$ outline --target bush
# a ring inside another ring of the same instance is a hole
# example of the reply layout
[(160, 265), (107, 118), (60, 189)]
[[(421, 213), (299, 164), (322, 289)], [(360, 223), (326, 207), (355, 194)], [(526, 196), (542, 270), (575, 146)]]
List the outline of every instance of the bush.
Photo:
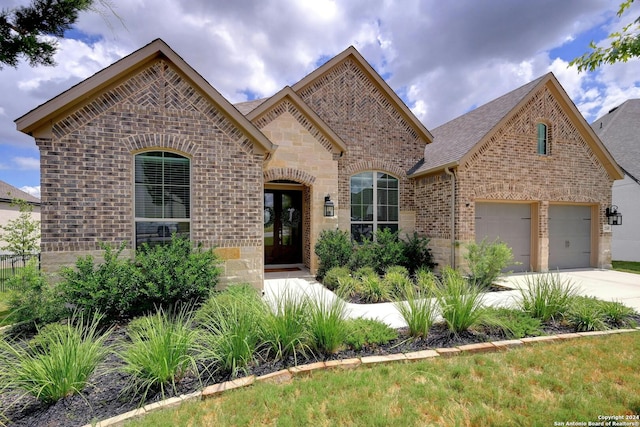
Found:
[(347, 320), (345, 325), (346, 335), (345, 344), (357, 351), (361, 350), (365, 346), (371, 346), (387, 344), (387, 343), (399, 337), (397, 331), (386, 324), (378, 320), (361, 318), (357, 318)]
[(438, 280), (433, 272), (426, 268), (419, 268), (415, 273), (415, 285), (423, 294), (428, 295), (435, 296), (436, 291), (438, 287)]
[(418, 290), (410, 286), (405, 288), (403, 296), (406, 301), (401, 301), (394, 304), (402, 317), (408, 325), (409, 335), (416, 338), (427, 338), (430, 329), (434, 322), (437, 314), (437, 305), (434, 299)]
[(324, 277), (323, 282), (324, 286), (329, 290), (334, 291), (338, 289), (340, 279), (351, 276), (351, 271), (346, 267), (334, 267), (327, 271)]
[(323, 230), (315, 246), (315, 252), (319, 259), (319, 266), (317, 276), (320, 281), (331, 268), (345, 266), (349, 264), (349, 260), (351, 256), (353, 248), (349, 233), (338, 230)]
[(509, 339), (518, 339), (528, 337), (539, 336), (543, 334), (541, 321), (530, 316), (526, 313), (520, 310), (505, 308), (497, 308), (489, 307), (485, 309), (485, 318), (482, 323), (490, 329), (496, 329), (500, 331)]
[(384, 277), (385, 286), (389, 288), (394, 296), (399, 297), (403, 296), (407, 291), (409, 289), (414, 287), (413, 283), (408, 275), (407, 268), (399, 266), (395, 266), (387, 269), (387, 271)]
[(570, 324), (575, 328), (576, 332), (584, 332), (602, 330), (608, 329), (606, 322), (606, 316), (603, 310), (603, 305), (601, 301), (593, 297), (580, 297), (578, 296), (573, 298), (572, 304), (565, 317)]
[(623, 327), (627, 326), (629, 327), (636, 326), (635, 322), (630, 317), (636, 314), (635, 310), (622, 304), (621, 302), (613, 301), (615, 302), (604, 301), (600, 301), (602, 310), (608, 323), (613, 327)]
[(577, 287), (569, 280), (562, 280), (558, 274), (547, 273), (533, 276), (529, 275), (525, 276), (525, 286), (518, 287), (521, 298), (519, 304), (521, 309), (533, 317), (539, 319), (544, 322), (551, 320), (555, 320), (567, 314), (577, 294)]
[(70, 395), (80, 393), (86, 386), (89, 378), (110, 350), (104, 345), (110, 331), (99, 335), (98, 326), (101, 319), (99, 315), (94, 315), (90, 321), (73, 316), (66, 325), (49, 328), (40, 336), (36, 336), (36, 342), (28, 346), (3, 340), (0, 345), (0, 382), (8, 388), (21, 390), (45, 403), (52, 403)]
[(358, 284), (358, 292), (361, 296), (364, 303), (377, 303), (391, 300), (393, 293), (392, 289), (389, 284), (380, 278), (376, 273), (372, 275), (365, 275), (360, 278)]
[(35, 259), (28, 261), (27, 265), (8, 280), (8, 284), (11, 290), (9, 293), (7, 302), (9, 310), (8, 321), (15, 323), (29, 322), (36, 325), (44, 324), (54, 322), (68, 315), (57, 293), (55, 288), (48, 283), (45, 277), (37, 267)]
[(377, 250), (376, 243), (368, 239), (364, 239), (363, 241), (355, 245), (354, 246), (349, 259), (348, 264), (349, 268), (353, 271), (366, 267), (376, 270), (377, 263), (376, 259), (377, 255)]
[(414, 232), (411, 236), (407, 234), (406, 239), (403, 243), (403, 251), (404, 265), (408, 270), (410, 275), (414, 275), (419, 269), (424, 268), (431, 270), (437, 265), (434, 263), (432, 253), (428, 245), (430, 241), (428, 238), (419, 236), (418, 232)]
[(482, 288), (488, 288), (494, 283), (503, 270), (512, 263), (513, 259), (511, 248), (505, 243), (497, 241), (489, 243), (485, 239), (479, 244), (475, 243), (471, 243), (467, 246), (468, 250), (467, 254), (465, 255), (470, 273), (470, 280), (478, 286)]
[(453, 269), (447, 266), (443, 269), (442, 286), (437, 292), (437, 299), (440, 306), (442, 316), (447, 324), (450, 331), (455, 334), (465, 331), (482, 321), (485, 314), (484, 310), (482, 306), (483, 300), (483, 295), (480, 288), (469, 283), (463, 278), (459, 271)]
[(384, 273), (388, 267), (396, 265), (404, 265), (408, 262), (405, 257), (405, 243), (399, 239), (399, 235), (398, 232), (394, 232), (387, 228), (376, 231), (375, 235), (374, 254), (374, 260), (375, 264), (372, 266), (378, 274), (384, 274)]

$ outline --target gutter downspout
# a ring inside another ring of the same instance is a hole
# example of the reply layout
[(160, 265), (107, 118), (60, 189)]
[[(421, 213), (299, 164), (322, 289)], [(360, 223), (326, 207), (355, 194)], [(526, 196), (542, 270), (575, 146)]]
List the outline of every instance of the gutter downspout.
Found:
[(447, 175), (451, 176), (451, 222), (450, 226), (451, 232), (451, 267), (455, 269), (456, 267), (455, 244), (455, 199), (456, 181), (456, 177), (455, 172), (451, 170), (448, 165), (444, 170)]

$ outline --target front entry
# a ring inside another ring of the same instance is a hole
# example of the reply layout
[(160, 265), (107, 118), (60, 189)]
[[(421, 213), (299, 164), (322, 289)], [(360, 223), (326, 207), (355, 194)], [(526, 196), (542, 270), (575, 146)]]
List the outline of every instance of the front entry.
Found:
[(264, 233), (265, 265), (284, 264), (297, 264), (302, 262), (302, 191), (294, 190), (279, 190), (265, 189), (264, 196)]

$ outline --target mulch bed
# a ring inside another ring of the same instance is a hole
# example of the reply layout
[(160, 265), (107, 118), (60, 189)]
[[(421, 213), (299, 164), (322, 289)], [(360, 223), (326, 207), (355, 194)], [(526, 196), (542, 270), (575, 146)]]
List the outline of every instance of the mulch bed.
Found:
[[(159, 393), (149, 393), (148, 398), (144, 403), (134, 396), (121, 396), (121, 391), (127, 384), (127, 377), (115, 369), (123, 363), (115, 354), (111, 354), (103, 365), (111, 371), (107, 375), (91, 378), (91, 383), (81, 394), (65, 398), (52, 405), (44, 405), (31, 396), (26, 396), (14, 403), (19, 394), (15, 392), (6, 392), (0, 395), (0, 406), (9, 420), (8, 426), (38, 426), (43, 427), (78, 426), (112, 417), (144, 405), (171, 397), (196, 391), (205, 386), (229, 380), (229, 376), (219, 375), (204, 379), (201, 384), (194, 376), (183, 378), (178, 384), (177, 394), (171, 390), (163, 396)], [(321, 361), (409, 352), (430, 349), (452, 347), (468, 344), (502, 340), (506, 338), (503, 334), (488, 330), (470, 331), (457, 335), (451, 335), (443, 324), (435, 324), (426, 340), (413, 340), (409, 338), (405, 329), (400, 329), (398, 338), (384, 345), (364, 347), (361, 351), (345, 350), (328, 357), (298, 356), (297, 361), (298, 365)], [(295, 366), (294, 359), (267, 361), (251, 368), (248, 374), (258, 376)], [(560, 323), (546, 324), (543, 332), (549, 335), (574, 332), (572, 328)], [(110, 338), (111, 343), (125, 336), (127, 326), (118, 326)], [(640, 323), (640, 314), (634, 319)]]

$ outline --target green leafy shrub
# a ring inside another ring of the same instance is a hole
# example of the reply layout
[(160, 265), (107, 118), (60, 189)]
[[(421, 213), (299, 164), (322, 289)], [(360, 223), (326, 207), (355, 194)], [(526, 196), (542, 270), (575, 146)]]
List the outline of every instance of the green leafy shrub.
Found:
[(345, 266), (349, 264), (349, 260), (351, 256), (353, 248), (349, 233), (338, 230), (324, 230), (321, 233), (315, 246), (315, 252), (319, 259), (319, 266), (317, 276), (320, 281), (331, 268)]
[(356, 318), (347, 320), (345, 325), (346, 335), (345, 344), (357, 351), (361, 350), (365, 346), (384, 345), (399, 337), (397, 331), (386, 324), (378, 320), (361, 318)]
[(129, 375), (129, 382), (123, 391), (124, 395), (129, 392), (140, 397), (140, 402), (145, 401), (149, 391), (159, 390), (164, 398), (168, 386), (175, 392), (177, 383), (189, 372), (198, 373), (196, 362), (196, 347), (197, 331), (193, 327), (189, 308), (185, 306), (177, 312), (168, 312), (159, 307), (154, 314), (142, 317), (137, 322), (134, 328), (130, 328), (127, 332), (130, 342), (124, 344), (119, 353), (124, 363), (122, 371)]
[(339, 280), (351, 275), (351, 271), (349, 268), (342, 266), (338, 267), (334, 267), (327, 271), (324, 277), (323, 281), (323, 285), (329, 290), (334, 291), (338, 289), (339, 285)]
[(376, 231), (375, 235), (374, 254), (374, 260), (375, 264), (372, 266), (378, 274), (384, 274), (388, 267), (396, 265), (404, 265), (408, 262), (405, 257), (405, 244), (399, 237), (399, 233), (392, 231), (388, 228), (384, 228), (384, 229)]
[(487, 288), (493, 284), (504, 269), (513, 262), (513, 256), (511, 248), (505, 243), (500, 241), (488, 242), (484, 239), (480, 244), (474, 243), (467, 244), (468, 253), (465, 255), (470, 273), (470, 280), (478, 286), (482, 288)]
[(556, 320), (565, 316), (568, 312), (577, 294), (577, 287), (569, 280), (562, 280), (558, 274), (547, 273), (538, 275), (529, 275), (525, 276), (525, 285), (518, 287), (521, 298), (519, 302), (519, 307), (524, 311), (533, 317), (539, 319), (544, 322), (551, 320)]
[(407, 286), (403, 294), (404, 301), (399, 301), (394, 304), (400, 314), (407, 324), (409, 331), (409, 335), (416, 338), (427, 338), (430, 329), (434, 322), (437, 314), (437, 305), (436, 300), (432, 298), (411, 286)]
[(81, 317), (72, 316), (66, 325), (49, 328), (40, 336), (36, 338), (37, 342), (26, 346), (20, 343), (4, 340), (0, 341), (0, 382), (10, 389), (21, 390), (45, 403), (52, 403), (70, 395), (80, 393), (86, 386), (89, 378), (94, 372), (100, 362), (104, 360), (109, 350), (105, 343), (110, 331), (100, 334), (98, 328), (101, 318), (98, 314), (87, 321)]
[(472, 285), (463, 278), (459, 271), (453, 269), (448, 266), (443, 269), (442, 280), (442, 285), (436, 294), (442, 315), (450, 331), (455, 334), (465, 331), (481, 322), (485, 313), (483, 306), (483, 295), (479, 287)]
[(377, 245), (373, 240), (365, 239), (359, 243), (354, 245), (348, 263), (349, 268), (353, 271), (356, 271), (362, 268), (367, 267), (376, 270), (377, 264)]
[(44, 276), (38, 268), (35, 260), (30, 260), (27, 265), (8, 280), (8, 285), (11, 290), (8, 295), (7, 304), (9, 309), (8, 322), (19, 323), (28, 322), (35, 325), (45, 324), (59, 320), (68, 314), (64, 307), (55, 287), (49, 284)]
[(346, 337), (345, 322), (346, 324), (346, 304), (343, 299), (320, 295), (316, 295), (310, 299), (309, 308), (308, 326), (311, 337), (313, 349), (322, 354), (329, 355), (338, 351), (342, 346)]
[(403, 243), (403, 251), (404, 265), (408, 270), (410, 275), (414, 275), (418, 269), (425, 268), (431, 270), (437, 265), (433, 260), (432, 252), (428, 246), (431, 239), (425, 237), (421, 237), (416, 231), (412, 235), (406, 235), (406, 239)]
[(509, 339), (518, 339), (526, 337), (539, 336), (543, 334), (541, 321), (528, 315), (528, 314), (520, 310), (505, 308), (499, 308), (487, 307), (485, 310), (485, 317), (482, 323), (490, 329), (500, 331)]

